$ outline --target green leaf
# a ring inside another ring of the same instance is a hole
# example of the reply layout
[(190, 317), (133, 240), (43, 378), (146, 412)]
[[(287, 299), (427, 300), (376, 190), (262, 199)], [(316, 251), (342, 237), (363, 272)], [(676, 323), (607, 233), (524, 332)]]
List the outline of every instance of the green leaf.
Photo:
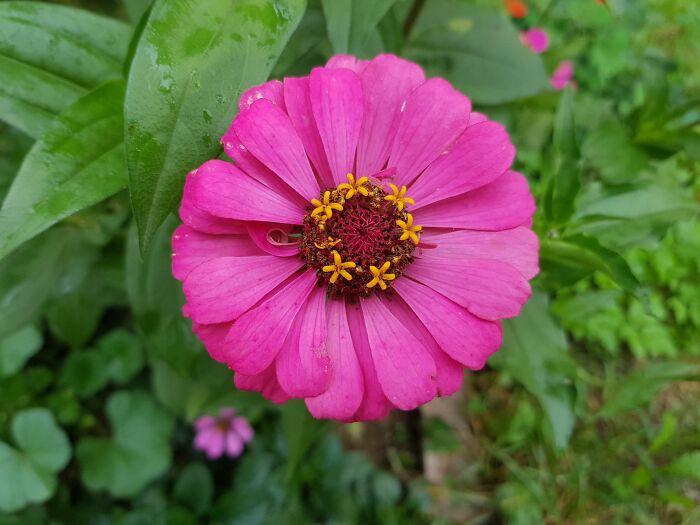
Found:
[(173, 422), (169, 415), (153, 401), (148, 394), (138, 391), (122, 391), (111, 396), (107, 403), (107, 414), (113, 430), (113, 436), (109, 438), (82, 438), (78, 445), (77, 455), (84, 484), (92, 491), (106, 490), (115, 497), (128, 497), (136, 495), (149, 483), (165, 472), (170, 465), (171, 457), (169, 439), (173, 429)]
[(576, 235), (559, 240), (546, 239), (542, 241), (540, 249), (541, 267), (549, 279), (560, 285), (570, 285), (596, 271), (600, 271), (612, 278), (621, 288), (631, 292), (636, 292), (639, 286), (639, 282), (632, 272), (624, 258), (619, 254), (601, 245), (597, 239), (583, 235)]
[(68, 228), (57, 228), (27, 243), (6, 258), (0, 261), (0, 320), (0, 338), (10, 334), (35, 319), (54, 288), (58, 279), (68, 282), (78, 274), (85, 271), (85, 266), (94, 259), (94, 247), (87, 245), (76, 231)]
[(23, 368), (28, 359), (32, 357), (41, 347), (43, 340), (41, 332), (33, 325), (28, 325), (16, 332), (0, 340), (0, 377), (7, 377), (13, 375)]
[(311, 3), (306, 11), (297, 28), (292, 35), (280, 56), (271, 74), (272, 78), (282, 78), (286, 76), (307, 76), (313, 67), (324, 64), (327, 58), (325, 51), (331, 45), (328, 41), (325, 19), (321, 8)]
[(614, 185), (626, 182), (633, 182), (639, 180), (640, 173), (648, 167), (648, 160), (644, 152), (632, 142), (627, 130), (623, 125), (615, 121), (611, 121), (603, 124), (594, 130), (587, 136), (582, 148), (584, 158), (588, 164), (598, 170), (603, 180)]
[(568, 442), (575, 422), (574, 407), (575, 392), (572, 381), (576, 373), (576, 364), (567, 352), (568, 347), (564, 332), (555, 322), (548, 310), (547, 296), (536, 293), (525, 306), (522, 313), (518, 318), (506, 320), (503, 325), (504, 331), (503, 348), (491, 358), (490, 363), (500, 370), (506, 371), (525, 387), (541, 404), (551, 431), (554, 445), (559, 449), (563, 449)]
[(550, 88), (542, 59), (520, 43), (518, 31), (502, 12), (477, 6), (462, 0), (432, 0), (426, 3), (405, 46), (404, 53), (407, 57), (422, 64), (429, 76), (442, 76), (451, 81), (456, 88), (464, 92), (475, 102), (481, 104), (498, 104), (534, 95)]
[(574, 203), (581, 188), (580, 171), (580, 154), (577, 143), (575, 130), (574, 115), (573, 92), (572, 88), (567, 88), (562, 95), (555, 119), (552, 152), (548, 170), (548, 181), (546, 193), (544, 199), (544, 208), (547, 219), (556, 224), (564, 224), (574, 213)]
[(122, 0), (122, 4), (123, 3), (128, 16), (131, 22), (135, 24), (139, 22), (142, 16), (154, 1), (150, 0)]
[(193, 511), (197, 515), (201, 515), (207, 511), (211, 505), (214, 488), (212, 476), (209, 471), (202, 463), (196, 462), (188, 465), (184, 468), (177, 481), (174, 488), (173, 499), (177, 502)]
[(693, 481), (700, 482), (700, 451), (696, 451), (686, 453), (675, 459), (669, 464), (663, 467), (663, 471), (668, 474), (688, 479)]
[(273, 2), (260, 2), (256, 0), (204, 0), (197, 2), (181, 0), (156, 0), (136, 51), (130, 70), (125, 104), (127, 157), (129, 170), (131, 199), (138, 227), (141, 252), (146, 252), (157, 229), (179, 202), (185, 174), (207, 159), (216, 157), (220, 151), (219, 139), (236, 113), (236, 101), (244, 90), (266, 80), (284, 46), (304, 13), (306, 0), (277, 0)]
[(0, 259), (15, 248), (69, 215), (103, 200), (126, 186), (126, 174), (122, 136), (122, 118), (123, 82), (115, 81), (104, 85), (79, 100), (58, 117), (46, 133), (29, 152), (0, 210)]
[(366, 58), (371, 57), (366, 48), (371, 35), (381, 20), (391, 8), (396, 0), (322, 0), (323, 9), (326, 19), (328, 35), (333, 46), (333, 51), (338, 54), (351, 54)]
[(654, 362), (648, 363), (641, 368), (630, 372), (623, 380), (616, 384), (607, 397), (607, 401), (599, 413), (600, 417), (613, 417), (647, 405), (653, 401), (663, 388), (672, 382), (692, 378), (696, 379), (700, 374), (700, 366), (691, 363), (667, 361), (665, 362)]
[(82, 10), (36, 2), (23, 2), (8, 1), (0, 3), (0, 114), (2, 119), (37, 139), (48, 127), (53, 117), (91, 89), (106, 80), (119, 78), (130, 31), (126, 24)]
[(71, 389), (77, 396), (85, 398), (92, 396), (106, 386), (109, 379), (104, 364), (103, 359), (96, 351), (80, 351), (69, 354), (63, 366), (61, 377), (61, 384)]
[(143, 353), (142, 346), (138, 338), (132, 333), (122, 329), (117, 329), (104, 336), (99, 342), (97, 351), (106, 361), (105, 365), (107, 373), (111, 380), (118, 384), (123, 384), (131, 380), (143, 367)]
[(19, 412), (13, 420), (11, 428), (13, 437), (18, 449), (15, 449), (0, 441), (0, 511), (13, 512), (33, 503), (42, 503), (52, 496), (56, 487), (55, 473), (64, 468), (70, 457), (70, 445), (64, 432), (56, 424), (51, 413), (45, 409), (36, 408)]

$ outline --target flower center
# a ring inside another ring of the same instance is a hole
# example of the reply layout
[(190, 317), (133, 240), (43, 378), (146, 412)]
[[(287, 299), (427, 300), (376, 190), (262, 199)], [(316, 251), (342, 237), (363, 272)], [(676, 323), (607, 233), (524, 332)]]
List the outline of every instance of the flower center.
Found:
[(305, 218), (302, 233), (301, 252), (308, 265), (316, 271), (320, 282), (327, 285), (331, 296), (365, 297), (376, 290), (384, 291), (390, 288), (392, 281), (401, 276), (404, 270), (413, 260), (412, 253), (419, 240), (420, 226), (413, 225), (413, 218), (406, 208), (406, 204), (415, 204), (412, 198), (406, 196), (406, 189), (390, 185), (393, 194), (388, 193), (365, 176), (356, 181), (352, 174), (348, 174), (348, 183), (340, 184), (337, 188), (323, 192), (319, 199), (312, 199), (312, 208)]

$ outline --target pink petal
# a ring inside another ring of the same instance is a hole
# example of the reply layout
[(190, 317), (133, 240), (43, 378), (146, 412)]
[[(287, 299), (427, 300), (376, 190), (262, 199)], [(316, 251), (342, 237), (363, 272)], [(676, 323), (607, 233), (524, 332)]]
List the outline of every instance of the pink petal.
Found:
[(461, 388), (464, 373), (462, 365), (451, 358), (442, 350), (434, 338), (407, 304), (399, 298), (393, 297), (390, 304), (391, 311), (401, 323), (409, 329), (413, 335), (420, 339), (423, 344), (430, 352), (436, 367), (436, 379), (438, 391), (438, 395), (443, 396), (451, 395)]
[(246, 391), (256, 391), (261, 393), (264, 398), (274, 403), (279, 404), (286, 402), (289, 398), (279, 384), (275, 375), (274, 364), (259, 374), (249, 376), (235, 372), (234, 378), (234, 382), (237, 388)]
[(205, 452), (210, 459), (217, 459), (224, 453), (224, 434), (216, 428), (211, 428), (198, 433), (195, 439), (195, 448), (204, 452)]
[(395, 317), (377, 296), (360, 300), (370, 346), (379, 381), (385, 394), (391, 403), (403, 410), (410, 410), (434, 398), (437, 394), (436, 367), (429, 349)]
[(233, 429), (239, 436), (244, 442), (250, 442), (254, 436), (254, 432), (248, 421), (243, 417), (238, 416), (233, 421)]
[(470, 115), (469, 123), (468, 125), (470, 126), (478, 124), (484, 122), (488, 121), (488, 117), (485, 115), (481, 113), (474, 111), (472, 111)]
[(196, 419), (194, 424), (196, 431), (200, 432), (208, 428), (213, 427), (216, 423), (216, 419), (211, 416), (206, 415), (200, 417)]
[(326, 63), (325, 67), (333, 69), (342, 68), (349, 69), (360, 75), (365, 68), (369, 64), (369, 60), (361, 60), (351, 55), (334, 55)]
[(521, 41), (535, 53), (540, 54), (546, 51), (549, 47), (549, 37), (546, 31), (540, 28), (531, 28), (521, 33)]
[(317, 172), (323, 189), (333, 188), (336, 184), (333, 179), (324, 148), (312, 111), (309, 84), (309, 77), (284, 78), (284, 96), (288, 114), (302, 142), (306, 152)]
[(235, 320), (302, 266), (304, 262), (295, 258), (283, 258), (271, 256), (251, 256), (247, 257), (224, 257), (210, 260), (201, 264), (191, 271), (184, 281), (183, 288), (187, 300), (186, 311), (197, 323), (210, 324)]
[(307, 200), (317, 197), (320, 190), (305, 153), (303, 145), (286, 113), (276, 105), (268, 100), (260, 99), (253, 104), (249, 109), (239, 114), (233, 122), (233, 129), (241, 142), (255, 157)]
[(488, 184), (506, 172), (512, 163), (515, 155), (515, 150), (504, 127), (498, 123), (491, 121), (469, 126), (449, 151), (438, 157), (416, 181), (411, 188), (409, 194), (416, 202), (415, 209), (446, 198), (453, 197)]
[(478, 318), (465, 309), (429, 287), (408, 279), (398, 279), (393, 286), (396, 291), (417, 316), (445, 353), (464, 366), (473, 370), (481, 369), (490, 355), (497, 351), (501, 344), (502, 332), (499, 324)]
[(271, 80), (260, 85), (252, 87), (243, 93), (239, 100), (239, 110), (242, 111), (249, 109), (255, 101), (262, 99), (268, 100), (285, 110), (285, 104), (283, 92), (283, 84), (278, 80)]
[(396, 184), (400, 186), (409, 184), (434, 160), (457, 139), (467, 126), (471, 107), (469, 99), (455, 89), (446, 81), (440, 78), (434, 78), (425, 82), (411, 93), (401, 109), (402, 113), (388, 163), (388, 167), (397, 167)]
[(512, 265), (498, 261), (480, 259), (462, 260), (441, 260), (420, 258), (407, 268), (405, 274), (437, 291), (466, 308), (475, 315), (487, 320), (495, 320), (519, 315), (522, 307), (531, 294), (530, 284)]
[(310, 94), (313, 113), (334, 181), (338, 184), (347, 181), (346, 175), (354, 171), (354, 162), (364, 111), (362, 84), (357, 74), (347, 69), (314, 68), (310, 76)]
[(291, 330), (276, 359), (276, 371), (279, 383), (290, 397), (313, 397), (319, 395), (327, 389), (331, 375), (331, 365), (326, 346), (327, 332), (326, 309), (326, 290), (321, 287), (314, 288), (294, 320)]
[(215, 324), (200, 324), (193, 321), (192, 328), (193, 331), (203, 343), (211, 358), (219, 362), (225, 362), (224, 357), (225, 339), (232, 325), (232, 322), (227, 322)]
[(225, 420), (230, 420), (234, 417), (236, 412), (233, 408), (221, 408), (219, 412), (219, 418)]
[(243, 441), (237, 433), (231, 431), (226, 433), (225, 438), (226, 456), (233, 458), (237, 457), (243, 452)]
[(535, 211), (535, 201), (529, 190), (527, 180), (519, 173), (508, 171), (492, 182), (473, 191), (432, 204), (413, 211), (416, 223), (426, 227), (463, 228), (478, 230), (495, 231), (512, 228), (529, 223)]
[(305, 399), (306, 404), (311, 414), (316, 418), (328, 418), (342, 420), (350, 419), (359, 407), (363, 397), (363, 377), (350, 334), (344, 300), (332, 299), (327, 302), (326, 308), (327, 330), (327, 341), (326, 346), (331, 365), (331, 379), (327, 390), (319, 396)]
[(357, 176), (371, 176), (383, 169), (388, 159), (398, 126), (402, 105), (410, 93), (426, 79), (421, 68), (416, 64), (392, 55), (384, 54), (374, 58), (362, 72), (361, 77), (365, 100), (365, 112), (358, 146), (357, 161)]
[[(305, 213), (302, 207), (294, 204), (273, 190), (248, 176), (235, 166), (224, 161), (212, 160), (202, 165), (195, 174), (190, 176), (192, 183), (192, 196), (194, 204), (197, 208), (216, 216), (229, 219), (276, 222), (292, 224), (301, 224)], [(243, 113), (248, 114), (252, 109)]]
[(352, 417), (352, 421), (362, 421), (383, 419), (393, 407), (385, 395), (379, 382), (376, 371), (360, 305), (356, 304), (346, 304), (347, 317), (354, 348), (363, 374), (364, 392), (363, 400), (357, 411)]
[(421, 238), (427, 243), (437, 245), (435, 249), (426, 249), (422, 251), (422, 256), (427, 260), (436, 259), (489, 259), (508, 263), (519, 271), (528, 280), (533, 278), (539, 271), (539, 261), (538, 254), (539, 244), (537, 236), (529, 228), (519, 227), (514, 229), (495, 232), (485, 232), (466, 230), (462, 230), (436, 235), (428, 233)]
[(274, 360), (290, 330), (295, 317), (317, 281), (314, 271), (305, 271), (269, 298), (237, 319), (227, 337), (226, 361), (235, 371), (248, 375), (258, 374), (266, 369)]
[(555, 90), (562, 90), (570, 84), (574, 75), (574, 66), (572, 62), (567, 60), (561, 62), (552, 74), (550, 81), (551, 84)]
[(198, 265), (209, 260), (221, 257), (238, 257), (256, 255), (264, 255), (264, 252), (257, 247), (248, 236), (240, 235), (213, 235), (199, 232), (185, 225), (181, 225), (174, 232), (172, 238), (172, 272), (174, 277), (179, 280), (183, 280)]
[(246, 233), (246, 229), (245, 222), (217, 217), (196, 207), (194, 203), (194, 195), (193, 188), (195, 184), (196, 175), (192, 171), (186, 178), (183, 193), (183, 197), (179, 211), (179, 215), (183, 223), (199, 231), (214, 234), (229, 234)]
[(290, 202), (302, 207), (306, 205), (307, 200), (305, 199), (284, 180), (258, 160), (241, 142), (234, 129), (235, 121), (234, 121), (221, 139), (224, 149), (227, 154), (242, 171), (257, 181), (270, 188)]
[(247, 222), (247, 229), (251, 240), (260, 251), (273, 255), (283, 257), (299, 255), (299, 240), (297, 239), (293, 242), (287, 235), (292, 232), (290, 226), (271, 223), (255, 222)]

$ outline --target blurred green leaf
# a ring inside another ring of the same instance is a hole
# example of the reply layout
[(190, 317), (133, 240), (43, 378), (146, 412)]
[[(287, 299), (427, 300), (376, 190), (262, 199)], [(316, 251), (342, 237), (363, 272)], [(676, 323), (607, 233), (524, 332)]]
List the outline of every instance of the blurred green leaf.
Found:
[(197, 2), (181, 0), (156, 0), (136, 51), (129, 74), (125, 106), (127, 159), (129, 169), (131, 198), (139, 233), (139, 243), (142, 253), (146, 252), (158, 228), (180, 200), (184, 178), (187, 172), (205, 160), (216, 157), (221, 148), (219, 139), (236, 113), (235, 101), (245, 89), (266, 80), (284, 46), (304, 13), (306, 0), (278, 0), (273, 3), (263, 3), (253, 0), (242, 0), (232, 3), (227, 0), (208, 0)]
[(570, 285), (596, 271), (602, 272), (613, 279), (621, 288), (633, 292), (637, 290), (639, 283), (623, 257), (617, 253), (601, 245), (597, 239), (581, 235), (576, 235), (559, 240), (553, 239), (546, 239), (542, 241), (540, 249), (541, 265), (542, 271), (546, 273), (547, 277), (559, 285)]
[(696, 451), (686, 453), (676, 458), (669, 464), (663, 467), (663, 471), (668, 474), (688, 479), (693, 481), (700, 482), (700, 451)]
[(77, 457), (80, 464), (83, 482), (92, 491), (104, 490), (116, 497), (128, 497), (136, 495), (150, 482), (165, 472), (170, 465), (171, 457), (169, 441), (173, 428), (173, 422), (170, 416), (154, 402), (148, 394), (138, 391), (122, 391), (112, 395), (107, 402), (107, 414), (113, 430), (113, 436), (109, 438), (98, 438), (86, 437), (81, 439), (77, 447)]
[(499, 11), (478, 6), (464, 0), (432, 0), (426, 3), (404, 48), (404, 55), (424, 66), (429, 76), (444, 76), (477, 104), (498, 104), (534, 95), (549, 89), (548, 79), (542, 60), (520, 42), (518, 32), (510, 21)]
[(96, 352), (92, 351), (74, 351), (69, 354), (63, 366), (61, 376), (61, 384), (71, 389), (77, 396), (85, 398), (93, 395), (106, 386), (109, 379), (102, 357)]
[(552, 150), (548, 168), (548, 177), (547, 188), (544, 198), (544, 209), (546, 218), (555, 224), (563, 224), (574, 214), (574, 204), (581, 187), (580, 172), (580, 155), (577, 143), (574, 116), (573, 89), (567, 88), (562, 94), (555, 119)]
[(385, 16), (396, 0), (321, 0), (326, 20), (328, 34), (335, 54), (351, 54), (359, 57), (370, 58), (379, 50), (371, 50), (368, 54), (367, 46), (371, 33), (375, 30), (381, 19)]
[(685, 379), (696, 378), (700, 373), (700, 367), (694, 364), (682, 362), (667, 361), (665, 362), (651, 362), (646, 364), (641, 368), (634, 370), (618, 383), (613, 386), (603, 407), (598, 414), (601, 417), (608, 418), (637, 409), (651, 403), (662, 390), (672, 382)]
[(153, 0), (122, 0), (124, 7), (131, 22), (134, 24), (138, 23), (143, 15), (153, 2)]
[(49, 126), (54, 116), (90, 90), (106, 80), (119, 78), (130, 31), (126, 24), (81, 10), (39, 2), (4, 1), (0, 5), (0, 115), (2, 119), (37, 139)]
[(13, 512), (33, 503), (42, 503), (52, 496), (56, 488), (56, 480), (55, 473), (63, 469), (70, 459), (70, 445), (64, 432), (56, 424), (51, 413), (47, 409), (35, 408), (20, 412), (13, 418), (11, 432), (18, 449), (15, 449), (0, 441), (0, 511)]
[(503, 347), (490, 359), (490, 364), (510, 374), (538, 399), (545, 413), (547, 423), (551, 429), (553, 442), (556, 448), (563, 449), (569, 441), (575, 420), (574, 409), (575, 393), (571, 379), (575, 377), (576, 364), (568, 353), (568, 347), (564, 332), (555, 322), (548, 311), (548, 302), (546, 296), (536, 293), (525, 306), (521, 315), (517, 318), (507, 320), (503, 323), (504, 335)]
[(323, 65), (326, 61), (326, 48), (331, 47), (328, 39), (324, 14), (318, 2), (311, 2), (298, 25), (283, 50), (272, 72), (271, 77), (280, 79), (286, 76), (303, 76), (308, 75), (311, 69), (316, 66)]
[(0, 211), (0, 258), (60, 220), (82, 209), (97, 203), (126, 186), (126, 172), (122, 139), (122, 118), (123, 82), (115, 81), (104, 85), (79, 100), (65, 110), (53, 123), (42, 139), (37, 142), (27, 156), (7, 195)]
[(626, 128), (620, 122), (610, 121), (593, 130), (586, 138), (582, 148), (583, 156), (587, 163), (599, 171), (603, 180), (608, 183), (615, 184), (639, 180), (640, 173), (648, 167), (648, 161), (644, 152), (633, 143)]
[(128, 382), (142, 369), (144, 362), (142, 345), (138, 338), (132, 333), (122, 329), (118, 329), (109, 333), (100, 339), (96, 350), (106, 362), (105, 366), (108, 375), (113, 382), (120, 385)]
[(210, 473), (204, 464), (198, 462), (189, 464), (185, 467), (178, 478), (174, 488), (173, 496), (175, 501), (183, 505), (199, 516), (206, 512), (211, 505), (214, 489), (213, 481)]
[(10, 335), (0, 339), (0, 378), (10, 376), (21, 370), (25, 364), (41, 347), (43, 340), (41, 332), (33, 325), (29, 325)]

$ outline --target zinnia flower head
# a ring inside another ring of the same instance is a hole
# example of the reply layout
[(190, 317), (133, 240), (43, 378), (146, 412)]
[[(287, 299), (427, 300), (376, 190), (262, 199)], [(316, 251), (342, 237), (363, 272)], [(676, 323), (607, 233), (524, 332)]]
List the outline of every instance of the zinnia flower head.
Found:
[(573, 81), (574, 73), (574, 64), (570, 61), (566, 60), (561, 62), (552, 74), (549, 81), (555, 90), (564, 90), (568, 85), (576, 86), (574, 79)]
[(243, 451), (244, 444), (252, 440), (254, 432), (247, 420), (241, 416), (237, 416), (233, 409), (227, 408), (221, 410), (218, 417), (206, 415), (199, 418), (195, 421), (196, 434), (194, 444), (195, 448), (204, 452), (211, 459), (216, 459), (225, 454), (232, 458), (238, 457)]
[(509, 169), (516, 153), (503, 126), (471, 110), (470, 100), (441, 78), (426, 79), (420, 66), (392, 55), (380, 55), (369, 61), (338, 55), (306, 77), (271, 81), (242, 94), (238, 114), (221, 141), (234, 164), (212, 159), (187, 176), (180, 213), (183, 223), (173, 234), (173, 274), (182, 281), (187, 304), (183, 308), (212, 357), (231, 367), (237, 388), (258, 391), (274, 403), (302, 397), (313, 416), (348, 421), (383, 418), (393, 408), (407, 410), (460, 389), (464, 368), (479, 370), (501, 345), (500, 319), (517, 316), (530, 295), (529, 281), (538, 271), (538, 242), (530, 227), (535, 205), (524, 177)]
[(538, 28), (532, 28), (525, 31), (520, 34), (521, 42), (528, 47), (535, 53), (540, 54), (546, 51), (549, 46), (549, 38), (548, 34), (544, 29)]

